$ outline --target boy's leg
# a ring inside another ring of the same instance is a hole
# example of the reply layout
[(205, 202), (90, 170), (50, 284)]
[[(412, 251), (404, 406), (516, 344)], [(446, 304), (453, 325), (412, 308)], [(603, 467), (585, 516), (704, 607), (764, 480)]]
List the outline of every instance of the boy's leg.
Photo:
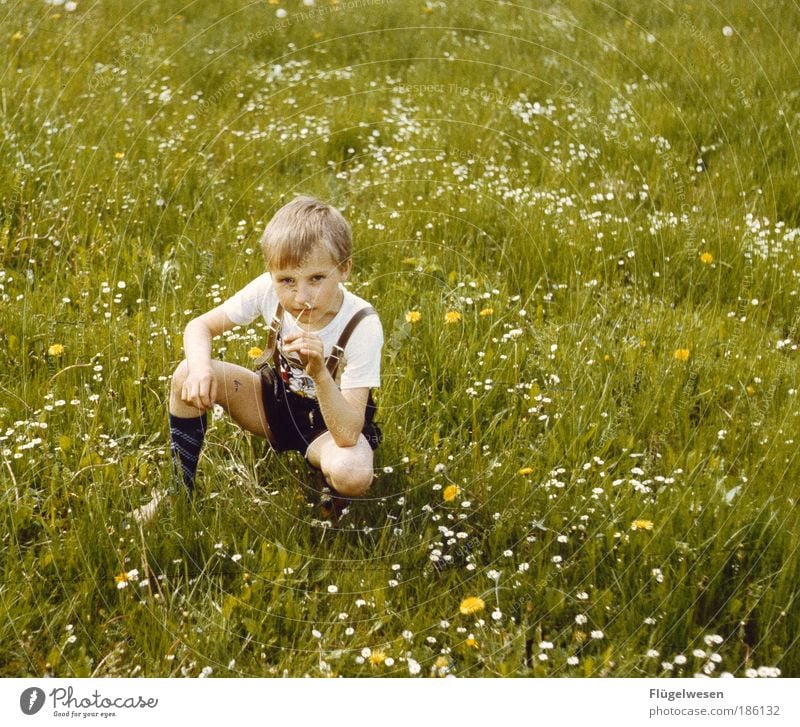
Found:
[(373, 451), (363, 434), (359, 436), (357, 443), (350, 447), (339, 447), (335, 442), (330, 432), (325, 432), (312, 442), (306, 453), (306, 457), (311, 465), (320, 469), (330, 485), (339, 494), (345, 497), (359, 497), (365, 495), (373, 480)]
[[(220, 404), (242, 428), (272, 441), (272, 435), (267, 422), (261, 397), (261, 384), (260, 375), (248, 369), (231, 363), (212, 360), (212, 370), (217, 382), (217, 395), (215, 403)], [(188, 373), (188, 366), (185, 359), (177, 368), (172, 378), (169, 407), (173, 460), (179, 465), (186, 488), (192, 493), (198, 458), (204, 441), (206, 413), (181, 399), (181, 389)]]

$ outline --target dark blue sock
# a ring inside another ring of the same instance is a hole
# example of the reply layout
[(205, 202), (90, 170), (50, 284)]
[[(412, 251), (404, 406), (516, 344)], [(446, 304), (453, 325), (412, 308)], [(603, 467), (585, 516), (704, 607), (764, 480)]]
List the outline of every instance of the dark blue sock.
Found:
[(181, 470), (184, 486), (191, 497), (193, 492), (196, 472), (200, 453), (204, 440), (207, 423), (207, 417), (205, 413), (197, 417), (182, 418), (169, 413), (172, 458), (175, 465)]

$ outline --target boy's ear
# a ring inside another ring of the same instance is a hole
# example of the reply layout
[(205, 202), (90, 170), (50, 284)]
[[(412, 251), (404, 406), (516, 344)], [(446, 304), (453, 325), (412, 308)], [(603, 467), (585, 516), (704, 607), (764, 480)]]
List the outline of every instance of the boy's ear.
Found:
[(339, 267), (343, 280), (347, 279), (352, 269), (352, 258), (348, 258), (345, 262), (340, 263)]

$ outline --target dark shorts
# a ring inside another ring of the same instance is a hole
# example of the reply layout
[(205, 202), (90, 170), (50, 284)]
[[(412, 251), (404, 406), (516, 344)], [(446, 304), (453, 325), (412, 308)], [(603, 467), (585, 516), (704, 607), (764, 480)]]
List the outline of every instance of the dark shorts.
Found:
[[(304, 397), (283, 388), (279, 394), (283, 400), (278, 402), (273, 401), (274, 389), (269, 384), (263, 368), (261, 374), (261, 392), (264, 409), (267, 415), (268, 424), (273, 436), (272, 447), (278, 452), (293, 450), (306, 456), (309, 445), (321, 435), (328, 431), (319, 406), (315, 400)], [(377, 448), (382, 439), (381, 429), (373, 421), (377, 408), (370, 392), (365, 413), (365, 424), (362, 432), (373, 451)], [(278, 410), (282, 415), (269, 415)]]

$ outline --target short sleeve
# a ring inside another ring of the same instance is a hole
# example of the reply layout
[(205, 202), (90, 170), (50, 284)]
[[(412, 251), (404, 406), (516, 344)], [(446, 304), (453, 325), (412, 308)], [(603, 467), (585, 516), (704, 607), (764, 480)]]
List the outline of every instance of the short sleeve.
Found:
[(381, 352), (384, 340), (382, 325), (377, 315), (369, 315), (360, 321), (353, 331), (344, 351), (344, 365), (341, 375), (340, 386), (341, 390), (364, 387), (373, 388), (380, 386)]
[(222, 303), (223, 310), (231, 321), (238, 325), (247, 325), (262, 314), (266, 320), (269, 316), (270, 293), (272, 289), (272, 281), (270, 273), (265, 273), (252, 281), (243, 288)]

